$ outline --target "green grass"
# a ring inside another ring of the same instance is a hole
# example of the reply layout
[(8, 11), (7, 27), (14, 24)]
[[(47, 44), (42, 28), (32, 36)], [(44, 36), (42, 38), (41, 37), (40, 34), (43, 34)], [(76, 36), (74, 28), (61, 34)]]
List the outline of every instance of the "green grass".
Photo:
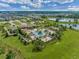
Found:
[(2, 55), (0, 55), (0, 59), (5, 59), (5, 57), (2, 53)]
[(79, 24), (79, 22), (75, 23), (77, 22), (57, 22), (55, 23), (62, 24)]
[(52, 43), (48, 43), (47, 47), (41, 52), (35, 52), (37, 53), (33, 52), (32, 51), (32, 44), (30, 44), (26, 46), (23, 45), (18, 38), (19, 37), (10, 37), (3, 39), (0, 38), (0, 40), (3, 40), (1, 41), (13, 47), (13, 48), (17, 48), (15, 49), (20, 50), (22, 55), (27, 59), (79, 59), (79, 32), (78, 31), (68, 30), (66, 31), (65, 31), (63, 36), (62, 37), (61, 41), (54, 44), (51, 42)]
[(56, 22), (52, 20), (48, 20), (49, 23), (53, 25), (53, 23), (62, 24), (79, 24), (79, 22), (75, 23), (77, 22)]

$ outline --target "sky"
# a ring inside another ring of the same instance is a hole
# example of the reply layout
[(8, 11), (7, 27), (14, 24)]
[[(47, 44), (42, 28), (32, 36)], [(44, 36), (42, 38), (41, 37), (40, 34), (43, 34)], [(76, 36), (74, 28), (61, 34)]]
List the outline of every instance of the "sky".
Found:
[(79, 0), (0, 0), (0, 11), (79, 11)]

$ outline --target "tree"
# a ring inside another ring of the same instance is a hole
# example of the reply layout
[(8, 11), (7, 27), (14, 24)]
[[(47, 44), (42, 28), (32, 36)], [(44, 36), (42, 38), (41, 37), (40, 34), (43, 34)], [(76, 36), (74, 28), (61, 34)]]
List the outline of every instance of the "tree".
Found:
[(58, 19), (57, 17), (56, 22), (59, 22), (59, 18)]
[(78, 19), (75, 18), (74, 21), (77, 25), (78, 22)]
[(33, 51), (39, 52), (37, 51), (42, 51), (42, 50), (45, 46), (43, 41), (40, 41), (42, 40), (38, 38), (32, 43), (34, 44), (33, 49)]
[(48, 17), (44, 15), (42, 15), (42, 16), (40, 17), (44, 19)]
[(3, 48), (0, 48), (0, 55), (5, 53)]
[(4, 33), (5, 37), (5, 38), (9, 36), (7, 32)]
[(55, 38), (56, 39), (60, 40), (61, 39), (62, 31), (56, 31)]
[(17, 27), (18, 28), (17, 31), (18, 33), (22, 34), (21, 28)]
[(59, 27), (60, 31), (65, 31), (66, 30), (66, 26), (60, 25)]
[(12, 51), (9, 51), (6, 56), (6, 59), (14, 59), (15, 55)]

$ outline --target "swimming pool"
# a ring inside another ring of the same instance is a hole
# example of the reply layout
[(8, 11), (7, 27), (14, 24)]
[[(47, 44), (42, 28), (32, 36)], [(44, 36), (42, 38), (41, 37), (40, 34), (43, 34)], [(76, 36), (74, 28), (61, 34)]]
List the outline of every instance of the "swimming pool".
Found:
[(45, 32), (41, 31), (33, 31), (32, 33), (37, 37), (41, 37), (45, 36)]

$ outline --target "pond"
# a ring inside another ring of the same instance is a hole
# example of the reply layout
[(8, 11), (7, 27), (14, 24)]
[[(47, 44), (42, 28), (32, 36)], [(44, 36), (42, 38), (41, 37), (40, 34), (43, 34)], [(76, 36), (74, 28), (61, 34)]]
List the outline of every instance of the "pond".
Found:
[(49, 18), (49, 20), (53, 20), (54, 21), (58, 20), (60, 22), (74, 22), (74, 18), (58, 18), (60, 19), (56, 18)]
[(63, 18), (59, 19), (59, 22), (74, 22), (74, 19), (72, 18)]
[(68, 28), (70, 28), (71, 26), (72, 29), (79, 30), (79, 24), (59, 24), (65, 26)]

